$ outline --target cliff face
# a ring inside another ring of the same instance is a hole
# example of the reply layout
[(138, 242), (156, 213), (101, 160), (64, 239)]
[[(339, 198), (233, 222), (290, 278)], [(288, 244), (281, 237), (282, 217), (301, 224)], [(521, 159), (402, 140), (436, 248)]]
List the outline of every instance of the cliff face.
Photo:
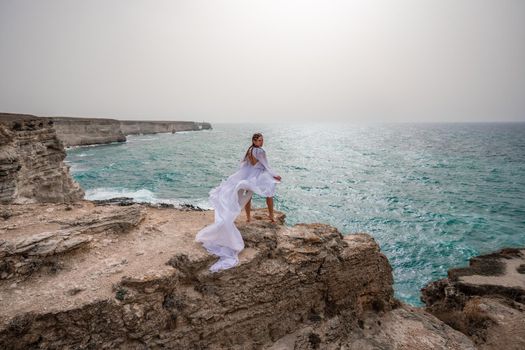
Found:
[(0, 114), (0, 203), (52, 202), (70, 202), (83, 198), (84, 192), (77, 183), (73, 181), (69, 174), (69, 169), (63, 162), (66, 156), (63, 146), (56, 134), (52, 120), (28, 115)]
[[(393, 298), (391, 267), (374, 240), (367, 234), (342, 236), (335, 228), (320, 224), (285, 226), (283, 214), (275, 213), (280, 224), (270, 224), (264, 218), (267, 212), (255, 209), (252, 223), (247, 223), (241, 218), (236, 222), (247, 244), (237, 267), (214, 274), (207, 269), (216, 259), (194, 241), (195, 233), (213, 220), (213, 211), (187, 211), (134, 204), (128, 206), (98, 205), (86, 200), (69, 205), (57, 204), (42, 206), (30, 205), (5, 207), (11, 214), (0, 227), (4, 232), (4, 241), (0, 243), (0, 265), (7, 268), (0, 283), (0, 299), (3, 309), (0, 315), (0, 347), (6, 349), (42, 348), (99, 349), (344, 349), (474, 349), (469, 339), (421, 310), (402, 305)], [(26, 258), (42, 262), (29, 264), (30, 268), (17, 268)]]
[(54, 125), (58, 136), (62, 141), (65, 146), (96, 144), (101, 144), (115, 142), (123, 142), (127, 140), (120, 128), (120, 123), (118, 120), (110, 119), (86, 118), (53, 117)]
[(423, 289), (422, 299), (426, 304), (427, 310), (454, 328), (464, 333), (472, 338), (479, 349), (525, 349), (525, 248), (518, 249), (508, 248), (495, 253), (471, 258), (469, 267), (449, 270), (448, 278), (431, 283)]
[(172, 122), (166, 121), (120, 121), (120, 126), (122, 131), (125, 135), (134, 134), (144, 134), (159, 133), (183, 131), (193, 131), (211, 129), (211, 124), (206, 123), (179, 121)]
[(195, 131), (207, 129), (211, 129), (211, 125), (207, 123), (176, 121), (122, 121), (114, 119), (88, 118), (56, 117), (52, 117), (58, 137), (61, 139), (65, 146), (69, 146), (95, 144), (102, 144), (114, 142), (122, 142), (126, 141), (126, 135), (135, 134), (146, 134), (185, 131)]

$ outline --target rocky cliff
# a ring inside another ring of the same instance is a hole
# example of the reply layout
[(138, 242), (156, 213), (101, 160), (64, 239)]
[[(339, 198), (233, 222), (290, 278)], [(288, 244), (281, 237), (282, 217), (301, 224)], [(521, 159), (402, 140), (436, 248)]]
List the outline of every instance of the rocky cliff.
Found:
[(65, 146), (69, 146), (95, 144), (100, 144), (126, 141), (126, 135), (135, 134), (148, 134), (169, 132), (174, 133), (180, 131), (195, 131), (207, 129), (211, 129), (211, 125), (206, 123), (179, 121), (131, 121), (111, 119), (92, 118), (52, 117), (58, 137), (61, 139)]
[(135, 204), (127, 205), (100, 205), (86, 200), (71, 204), (13, 205), (3, 207), (8, 213), (0, 227), (3, 239), (0, 243), (0, 301), (3, 309), (0, 315), (0, 348), (9, 349), (300, 349), (475, 349), (468, 338), (422, 310), (403, 305), (393, 298), (391, 267), (374, 240), (367, 234), (341, 235), (335, 228), (320, 224), (285, 226), (283, 214), (277, 213), (278, 224), (271, 224), (265, 219), (266, 211), (254, 211), (252, 224), (240, 218), (237, 223), (246, 243), (238, 267), (212, 274), (207, 268), (216, 260), (193, 240), (199, 229), (213, 221), (213, 212), (184, 210)]
[(136, 134), (144, 134), (161, 133), (170, 132), (174, 133), (180, 131), (194, 131), (211, 129), (211, 124), (203, 122), (175, 121), (120, 121), (120, 128), (125, 135)]
[(472, 258), (468, 267), (453, 269), (448, 272), (448, 278), (431, 283), (422, 290), (422, 299), (426, 305), (426, 309), (440, 319), (454, 328), (471, 337), (479, 349), (525, 349), (525, 248), (519, 249), (504, 249), (495, 253)]
[(91, 118), (79, 118), (57, 117), (53, 117), (54, 125), (58, 136), (62, 141), (65, 146), (69, 146), (95, 144), (102, 144), (114, 142), (122, 142), (126, 141), (125, 135), (120, 128), (120, 121), (113, 119)]
[(84, 192), (79, 186), (69, 175), (69, 169), (63, 162), (66, 156), (63, 146), (56, 134), (52, 120), (28, 115), (0, 114), (0, 203), (51, 202), (71, 202), (83, 198)]

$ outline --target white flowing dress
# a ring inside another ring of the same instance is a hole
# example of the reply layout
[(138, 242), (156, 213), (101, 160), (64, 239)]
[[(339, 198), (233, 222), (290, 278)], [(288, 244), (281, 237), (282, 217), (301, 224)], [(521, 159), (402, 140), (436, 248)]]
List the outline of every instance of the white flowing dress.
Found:
[(215, 222), (197, 233), (195, 240), (202, 243), (204, 248), (212, 254), (219, 256), (219, 260), (210, 267), (210, 271), (214, 272), (236, 266), (239, 262), (238, 255), (244, 248), (244, 242), (240, 233), (233, 222), (254, 193), (267, 197), (274, 197), (277, 180), (273, 177), (278, 175), (271, 168), (268, 163), (264, 149), (260, 147), (253, 147), (252, 153), (258, 162), (253, 166), (248, 159), (244, 159), (241, 163), (239, 170), (225, 180), (217, 187), (211, 190), (209, 199), (210, 203), (215, 210)]

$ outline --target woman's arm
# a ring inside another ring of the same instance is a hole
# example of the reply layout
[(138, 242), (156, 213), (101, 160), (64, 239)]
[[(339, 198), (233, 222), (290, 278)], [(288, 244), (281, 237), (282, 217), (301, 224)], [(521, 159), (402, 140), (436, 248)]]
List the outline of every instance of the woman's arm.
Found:
[(257, 148), (257, 151), (254, 152), (255, 157), (273, 177), (280, 179), (280, 176), (277, 175), (269, 165), (267, 160), (265, 151), (261, 148)]

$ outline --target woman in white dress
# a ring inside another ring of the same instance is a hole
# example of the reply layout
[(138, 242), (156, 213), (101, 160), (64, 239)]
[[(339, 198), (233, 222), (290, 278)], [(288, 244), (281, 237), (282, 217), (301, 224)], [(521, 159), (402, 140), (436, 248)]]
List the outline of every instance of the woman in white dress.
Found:
[(212, 254), (219, 256), (219, 260), (209, 268), (213, 272), (234, 267), (239, 263), (238, 255), (244, 248), (244, 242), (239, 231), (233, 222), (245, 206), (248, 223), (250, 221), (251, 199), (253, 193), (266, 197), (270, 221), (274, 222), (273, 211), (273, 199), (276, 185), (282, 178), (271, 169), (268, 163), (265, 152), (262, 146), (264, 141), (262, 134), (257, 133), (252, 136), (252, 144), (248, 149), (238, 171), (225, 180), (217, 187), (211, 190), (209, 200), (215, 211), (215, 222), (198, 232), (195, 240), (202, 243), (204, 247)]

